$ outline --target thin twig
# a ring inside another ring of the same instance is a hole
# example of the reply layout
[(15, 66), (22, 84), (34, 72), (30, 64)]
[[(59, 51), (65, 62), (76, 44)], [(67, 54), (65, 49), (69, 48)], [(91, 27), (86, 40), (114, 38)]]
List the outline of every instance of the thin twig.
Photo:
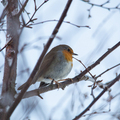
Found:
[[(53, 21), (57, 22), (59, 21), (55, 19), (53, 20), (47, 20), (40, 22), (27, 25), (29, 26), (41, 24), (48, 22), (55, 22)], [(90, 27), (86, 25), (87, 26), (83, 26), (77, 25), (68, 21), (64, 21), (62, 22), (67, 23), (71, 25), (75, 26), (79, 28), (84, 27), (88, 27), (86, 28), (92, 29)]]
[(4, 47), (0, 49), (0, 52), (9, 45), (12, 41), (12, 38)]
[(91, 95), (93, 98), (94, 100), (95, 98), (95, 97), (93, 93), (93, 90), (97, 87), (93, 85), (91, 88)]
[[(84, 67), (86, 69), (88, 68), (81, 62), (83, 61), (76, 59), (78, 58), (72, 57), (81, 63)], [(89, 75), (90, 74), (92, 78), (96, 78), (91, 74), (88, 70)]]
[(112, 81), (109, 85), (108, 83), (108, 85), (96, 98), (92, 101), (86, 109), (73, 119), (73, 120), (77, 120), (83, 116), (86, 112), (90, 110), (90, 109), (97, 101), (108, 89), (109, 88), (115, 84), (120, 78), (120, 74), (113, 80)]
[(88, 1), (80, 0), (87, 3), (92, 6), (95, 6), (103, 8), (108, 10), (115, 9), (120, 9), (119, 7), (120, 3), (114, 7), (105, 7), (104, 5), (110, 2), (109, 1), (109, 0), (102, 4), (101, 5), (92, 3)]
[[(89, 72), (91, 71), (88, 71), (88, 72), (94, 80), (94, 82), (92, 86), (91, 87), (91, 95), (93, 98), (94, 100), (95, 97), (93, 93), (93, 91), (96, 87), (96, 80), (94, 76)], [(85, 68), (86, 69), (88, 68), (81, 62), (83, 61), (76, 59), (78, 58), (72, 57), (81, 63)]]
[[(48, 0), (44, 0), (44, 1), (41, 5), (40, 4), (38, 8), (35, 7), (36, 9), (33, 14), (29, 20), (25, 25), (26, 27), (28, 23), (29, 24), (32, 20), (33, 22), (33, 18), (37, 11), (38, 9), (39, 11), (39, 8), (43, 6)], [(34, 20), (36, 20), (35, 18)]]
[(17, 15), (20, 16), (23, 11), (25, 8), (28, 2), (28, 0), (26, 0), (24, 4), (23, 3), (22, 7)]
[(120, 65), (120, 63), (116, 65), (110, 68), (109, 68), (94, 78), (97, 79), (99, 77), (100, 77), (105, 73), (114, 68)]
[(105, 5), (109, 3), (111, 1), (109, 0), (107, 1), (99, 5), (100, 4), (96, 4), (92, 3), (88, 0), (80, 0), (84, 2), (85, 2), (90, 5), (91, 5), (89, 9), (88, 8), (89, 15), (88, 13), (88, 18), (92, 17), (91, 16), (90, 11), (91, 13), (91, 10), (94, 6), (103, 8), (104, 9), (111, 10), (112, 9), (116, 9), (120, 10), (119, 5), (120, 7), (120, 3), (114, 7), (106, 7)]
[(36, 1), (37, 0), (34, 0), (35, 12), (37, 8)]
[(0, 31), (7, 31), (7, 29), (0, 29)]
[[(68, 79), (63, 82), (59, 83), (59, 88), (63, 88), (62, 89), (71, 84), (84, 80), (84, 78), (85, 74), (96, 66), (106, 57), (113, 51), (118, 47), (120, 46), (120, 42), (117, 43), (117, 44), (112, 47), (113, 48), (108, 49), (108, 51), (103, 54), (97, 61), (86, 69), (81, 73), (73, 78), (72, 79), (74, 81), (70, 81), (72, 80), (70, 79)], [(47, 86), (42, 88), (36, 89), (25, 93), (24, 98), (26, 98), (38, 95), (38, 90), (40, 94), (43, 93), (47, 92), (51, 90), (58, 89), (58, 86), (55, 84), (53, 84), (52, 88), (51, 86)], [(111, 80), (107, 85), (106, 83), (104, 87), (103, 87), (103, 86), (102, 84), (101, 88), (106, 88), (105, 87), (106, 86), (110, 83), (111, 83)], [(98, 82), (99, 84), (99, 81)]]
[[(10, 4), (7, 4), (2, 13), (0, 17), (0, 23), (2, 22), (2, 18), (3, 20), (5, 16), (6, 16), (8, 12), (8, 5)], [(8, 3), (9, 3), (9, 2), (8, 1)]]
[(108, 111), (96, 112), (98, 111), (92, 112), (93, 113), (83, 115), (83, 117), (90, 115), (89, 116), (96, 114), (109, 113), (110, 111), (109, 109)]
[(83, 77), (86, 73), (99, 64), (100, 64), (101, 61), (108, 55), (118, 47), (120, 46), (120, 40), (117, 44), (112, 47), (113, 48), (108, 49), (108, 51), (101, 56), (95, 63), (90, 66), (80, 74), (77, 76), (75, 77), (81, 77), (79, 76)]
[[(88, 72), (94, 80), (93, 86), (92, 84), (91, 87), (91, 95), (93, 98), (94, 100), (95, 97), (93, 93), (93, 91), (96, 87), (96, 80), (94, 76), (89, 72), (91, 71), (88, 71)], [(78, 58), (72, 57), (81, 63), (85, 68), (86, 69), (88, 68), (81, 62), (83, 61), (76, 59)]]

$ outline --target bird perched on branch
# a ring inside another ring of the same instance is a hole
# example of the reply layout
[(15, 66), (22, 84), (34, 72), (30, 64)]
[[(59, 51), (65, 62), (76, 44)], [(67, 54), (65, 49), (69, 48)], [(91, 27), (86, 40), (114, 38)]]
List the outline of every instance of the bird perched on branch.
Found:
[[(33, 84), (39, 81), (41, 82), (40, 86), (43, 86), (52, 82), (53, 79), (56, 82), (61, 79), (67, 76), (70, 72), (72, 68), (73, 64), (72, 55), (78, 55), (73, 52), (72, 48), (67, 45), (59, 45), (53, 48), (47, 53), (42, 62), (38, 70), (35, 75), (31, 84)], [(24, 86), (27, 83), (25, 83), (19, 87), (18, 90), (21, 90)]]

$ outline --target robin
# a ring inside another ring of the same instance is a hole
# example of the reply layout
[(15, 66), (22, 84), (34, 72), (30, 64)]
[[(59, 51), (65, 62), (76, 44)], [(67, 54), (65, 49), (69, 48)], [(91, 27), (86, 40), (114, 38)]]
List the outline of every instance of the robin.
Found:
[[(67, 45), (59, 45), (55, 47), (51, 49), (52, 50), (48, 52), (44, 58), (41, 64), (41, 65), (36, 73), (35, 77), (33, 79), (32, 84), (37, 83), (35, 82), (41, 81), (40, 87), (43, 86), (44, 86), (51, 83), (53, 80), (57, 82), (59, 80), (67, 76), (70, 72), (72, 68), (73, 64), (72, 55), (78, 55), (73, 52), (72, 48)], [(25, 83), (19, 87), (18, 90), (20, 90), (24, 87)]]

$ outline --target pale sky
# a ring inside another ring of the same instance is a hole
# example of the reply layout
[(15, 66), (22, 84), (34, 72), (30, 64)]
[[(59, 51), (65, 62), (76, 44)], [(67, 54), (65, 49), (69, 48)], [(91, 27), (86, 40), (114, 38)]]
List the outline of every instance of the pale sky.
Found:
[[(100, 7), (95, 6), (90, 10), (91, 18), (88, 18), (89, 13), (87, 10), (92, 6), (80, 0), (73, 0), (65, 20), (80, 26), (89, 26), (91, 29), (84, 27), (78, 28), (74, 26), (67, 23), (63, 23), (58, 32), (57, 36), (61, 38), (61, 40), (55, 38), (51, 45), (49, 50), (55, 46), (61, 44), (66, 44), (72, 47), (75, 53), (79, 54), (76, 58), (81, 60), (87, 67), (93, 63), (110, 48), (117, 43), (120, 39), (120, 11), (117, 9), (108, 10)], [(17, 120), (24, 120), (28, 113), (30, 120), (47, 120), (51, 117), (51, 120), (70, 120), (84, 110), (90, 103), (93, 99), (91, 95), (91, 88), (87, 86), (93, 84), (90, 82), (83, 81), (76, 84), (71, 85), (65, 88), (65, 90), (60, 90), (62, 89), (52, 91), (42, 94), (43, 100), (37, 97), (33, 97), (22, 100), (12, 115), (11, 120), (15, 120), (17, 115)], [(57, 22), (53, 21), (54, 22), (48, 22), (32, 26), (32, 29), (26, 28), (23, 31), (20, 39), (19, 50), (20, 50), (22, 46), (26, 43), (32, 43), (20, 54), (18, 54), (18, 75), (22, 69), (23, 70), (30, 67), (30, 71), (17, 76), (17, 82), (16, 89), (25, 82), (32, 71), (40, 54), (43, 50), (43, 46), (47, 41), (53, 30)], [(60, 17), (66, 4), (67, 0), (50, 0), (40, 8), (34, 18), (39, 18), (34, 22), (36, 23), (48, 20), (58, 20)], [(120, 61), (120, 56), (119, 54), (120, 48), (118, 48), (113, 52), (101, 62), (101, 64), (94, 68), (91, 72), (93, 75), (97, 75), (109, 68), (119, 63)], [(108, 97), (108, 93), (105, 93), (101, 99), (92, 107), (90, 111), (85, 114), (91, 113), (94, 111), (100, 112), (105, 111), (109, 111), (109, 104), (105, 101)], [(120, 67), (118, 67), (108, 72), (98, 79), (103, 80), (103, 83), (107, 82), (115, 78), (116, 74), (120, 72)], [(74, 60), (73, 63), (73, 68), (71, 72), (66, 78), (72, 78), (79, 73), (85, 69), (78, 61)], [(92, 116), (91, 120), (107, 120), (111, 118), (109, 113), (100, 115)], [(113, 96), (120, 92), (119, 88), (119, 82), (112, 87), (111, 93)], [(5, 43), (5, 33), (0, 30), (0, 47), (2, 48)], [(109, 8), (117, 6), (120, 0), (110, 0), (110, 3), (105, 6)], [(32, 15), (34, 9), (32, 0), (27, 5), (26, 10)], [(118, 103), (118, 98), (114, 99), (111, 103), (111, 109), (113, 113)], [(4, 65), (4, 58), (1, 52), (0, 55), (0, 66)], [(4, 70), (3, 66), (0, 70), (0, 79), (1, 77), (0, 83), (2, 83), (2, 78)], [(96, 97), (102, 89), (97, 88), (93, 91)], [(101, 2), (101, 3), (97, 0), (91, 0), (91, 3), (99, 4), (106, 2), (103, 0)], [(35, 85), (30, 87), (30, 89), (38, 88), (36, 87), (40, 85), (37, 82)], [(26, 22), (29, 20), (25, 12), (24, 13), (24, 18)], [(4, 7), (0, 2), (0, 15)], [(87, 120), (88, 116), (80, 118), (82, 120)], [(39, 5), (44, 1), (37, 1), (37, 4)], [(26, 106), (31, 106), (35, 104), (36, 105), (27, 109)], [(106, 107), (100, 111), (100, 106)], [(29, 114), (29, 109), (33, 109), (33, 111)], [(87, 94), (87, 99), (83, 96)], [(74, 103), (73, 108), (72, 107), (72, 102)], [(83, 103), (83, 106), (80, 104)], [(26, 113), (26, 109), (28, 110)]]

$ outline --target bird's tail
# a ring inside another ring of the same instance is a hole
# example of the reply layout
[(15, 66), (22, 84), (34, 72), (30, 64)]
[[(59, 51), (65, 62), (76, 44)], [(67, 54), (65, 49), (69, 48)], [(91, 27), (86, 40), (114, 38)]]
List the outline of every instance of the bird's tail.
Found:
[[(37, 81), (36, 75), (32, 81), (31, 85), (36, 83), (36, 79)], [(23, 89), (25, 85), (27, 82), (26, 82), (17, 89), (19, 90)]]
[(24, 87), (26, 83), (25, 83), (19, 87), (18, 90), (21, 90), (23, 87), (24, 89)]

